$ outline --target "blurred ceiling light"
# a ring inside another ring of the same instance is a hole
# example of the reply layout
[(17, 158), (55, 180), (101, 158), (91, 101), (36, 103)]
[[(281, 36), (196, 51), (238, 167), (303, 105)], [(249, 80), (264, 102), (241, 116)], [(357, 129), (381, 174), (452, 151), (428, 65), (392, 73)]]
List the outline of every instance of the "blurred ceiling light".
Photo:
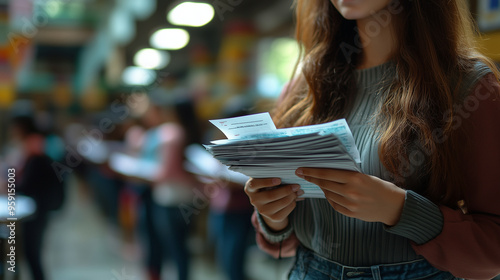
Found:
[(122, 7), (116, 7), (111, 13), (108, 19), (109, 20), (108, 25), (110, 36), (113, 42), (123, 45), (127, 44), (134, 38), (136, 30), (135, 27), (135, 23), (132, 17), (127, 10)]
[(180, 49), (184, 47), (188, 44), (190, 38), (189, 34), (186, 30), (177, 28), (168, 28), (164, 29), (161, 29), (157, 31), (151, 36), (150, 41), (150, 45), (155, 48), (160, 49), (176, 50)]
[(125, 68), (122, 74), (122, 79), (124, 83), (124, 84), (134, 86), (146, 86), (150, 85), (155, 81), (156, 77), (156, 72), (153, 70), (134, 66), (130, 66), (126, 68)]
[(168, 13), (167, 18), (170, 23), (174, 25), (190, 26), (195, 27), (199, 27), (207, 24), (213, 19), (214, 15), (214, 9), (211, 4), (203, 3), (187, 2), (183, 2), (175, 7)]
[[(125, 5), (131, 14), (133, 14), (135, 18), (142, 20), (149, 18), (155, 10), (156, 8), (156, 0), (122, 0), (117, 3), (120, 5)], [(57, 0), (60, 1), (62, 0)]]
[(154, 49), (150, 48), (145, 48), (140, 50), (135, 54), (134, 58), (134, 62), (137, 66), (148, 69), (160, 69), (165, 67), (170, 61), (170, 56), (168, 52)]

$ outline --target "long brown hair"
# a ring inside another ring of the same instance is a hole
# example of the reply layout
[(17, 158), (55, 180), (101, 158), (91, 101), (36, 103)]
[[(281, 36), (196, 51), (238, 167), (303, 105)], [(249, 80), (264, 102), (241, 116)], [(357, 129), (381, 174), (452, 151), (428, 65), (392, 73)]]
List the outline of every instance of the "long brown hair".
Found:
[[(411, 143), (418, 143), (426, 153), (426, 163), (430, 184), (424, 194), (432, 200), (452, 206), (462, 195), (460, 180), (456, 175), (456, 139), (452, 125), (454, 114), (454, 102), (458, 102), (462, 74), (472, 70), (476, 62), (481, 61), (490, 67), (498, 78), (498, 73), (492, 62), (476, 51), (474, 44), (475, 29), (465, 0), (423, 0), (403, 1), (395, 0), (390, 5), (399, 5), (396, 13), (389, 18), (397, 41), (391, 60), (395, 66), (397, 74), (392, 77), (385, 89), (387, 93), (383, 99), (381, 109), (377, 118), (377, 128), (380, 133), (379, 158), (394, 178), (404, 176), (401, 171), (401, 163), (408, 160)], [(329, 0), (296, 0), (296, 37), (302, 48), (302, 70), (288, 89), (284, 99), (272, 114), (278, 127), (285, 127), (320, 123), (345, 117), (355, 98), (356, 88), (354, 73), (362, 54), (361, 48), (356, 48), (359, 39), (355, 21), (345, 20)], [(438, 128), (448, 140), (443, 144), (433, 138), (433, 133)], [(399, 182), (401, 187), (411, 187)]]

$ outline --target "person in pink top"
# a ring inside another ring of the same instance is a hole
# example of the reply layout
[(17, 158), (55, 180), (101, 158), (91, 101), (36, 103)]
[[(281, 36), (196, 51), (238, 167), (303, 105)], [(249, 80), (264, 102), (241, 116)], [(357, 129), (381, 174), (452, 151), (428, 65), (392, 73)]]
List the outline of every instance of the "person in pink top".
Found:
[(142, 136), (137, 138), (141, 140), (139, 151), (137, 153), (137, 169), (148, 165), (155, 170), (144, 170), (151, 173), (147, 178), (141, 178), (142, 184), (134, 184), (134, 188), (141, 195), (142, 212), (140, 225), (144, 238), (146, 253), (146, 263), (150, 280), (160, 279), (163, 263), (167, 256), (176, 264), (178, 280), (187, 280), (189, 276), (189, 269), (190, 257), (186, 242), (189, 235), (190, 222), (185, 219), (182, 212), (182, 207), (192, 204), (194, 194), (193, 189), (197, 187), (197, 182), (192, 174), (185, 171), (184, 166), (184, 151), (186, 146), (193, 143), (199, 143), (197, 120), (192, 101), (183, 95), (159, 90), (151, 92), (151, 105), (142, 117), (146, 130)]

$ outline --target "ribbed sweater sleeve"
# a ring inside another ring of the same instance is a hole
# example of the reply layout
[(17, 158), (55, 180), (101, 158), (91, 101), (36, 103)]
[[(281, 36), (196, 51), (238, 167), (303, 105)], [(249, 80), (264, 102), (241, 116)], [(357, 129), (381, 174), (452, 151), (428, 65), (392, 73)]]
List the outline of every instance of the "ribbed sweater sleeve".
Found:
[(260, 229), (260, 231), (269, 242), (274, 243), (279, 243), (285, 240), (290, 237), (293, 231), (290, 222), (286, 228), (278, 232), (274, 231), (271, 230), (264, 221), (261, 215), (257, 212), (257, 219)]
[(291, 257), (295, 255), (296, 249), (299, 244), (299, 241), (293, 233), (293, 228), (289, 225), (287, 228), (280, 232), (273, 232), (269, 230), (257, 211), (254, 211), (252, 218), (252, 223), (256, 230), (256, 242), (259, 248), (270, 255), (276, 258), (287, 257)]
[(417, 244), (423, 244), (436, 237), (441, 232), (443, 225), (443, 216), (438, 206), (426, 198), (412, 191), (407, 191), (404, 205), (400, 220), (394, 227), (385, 227), (388, 232), (408, 238)]

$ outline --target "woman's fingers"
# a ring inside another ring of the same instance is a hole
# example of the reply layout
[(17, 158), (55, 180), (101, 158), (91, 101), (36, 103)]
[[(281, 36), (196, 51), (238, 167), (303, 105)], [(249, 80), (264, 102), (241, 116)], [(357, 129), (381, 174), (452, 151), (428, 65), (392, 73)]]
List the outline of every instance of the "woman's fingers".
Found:
[(296, 201), (293, 201), (281, 210), (277, 212), (273, 215), (273, 218), (278, 221), (286, 219), (295, 208), (296, 206)]
[(278, 178), (268, 178), (260, 179), (250, 178), (246, 183), (244, 188), (245, 192), (249, 195), (253, 193), (255, 193), (267, 188), (277, 186), (281, 184), (281, 180)]
[(300, 168), (295, 171), (298, 176), (320, 187), (323, 191), (328, 201), (336, 211), (347, 216), (370, 222), (381, 222), (388, 225), (393, 225), (399, 221), (406, 195), (406, 191), (389, 182), (376, 177), (357, 172), (323, 168)]
[(249, 198), (251, 203), (266, 220), (266, 223), (274, 229), (282, 229), (288, 222), (287, 217), (295, 207), (298, 197), (304, 194), (299, 185), (280, 185), (281, 179), (276, 178), (257, 179), (253, 178), (248, 180), (245, 186), (245, 191)]
[(339, 212), (339, 213), (349, 217), (354, 217), (354, 213), (345, 207), (339, 204), (338, 204), (331, 200), (327, 200), (335, 211)]
[(301, 167), (296, 170), (296, 175), (302, 178), (309, 177), (333, 181), (340, 183), (347, 183), (351, 181), (356, 179), (359, 173), (354, 171), (350, 171), (337, 169), (323, 168), (307, 168)]
[(266, 204), (270, 202), (277, 201), (285, 197), (293, 195), (296, 197), (299, 190), (301, 186), (295, 185), (284, 185), (278, 187), (274, 189), (270, 189), (256, 193), (250, 196), (251, 203), (255, 205), (254, 203), (260, 203), (261, 205)]
[(322, 179), (318, 178), (306, 176), (302, 178), (316, 185), (325, 190), (336, 193), (342, 196), (345, 196), (345, 194), (349, 189), (347, 185), (345, 184), (332, 181), (326, 179)]
[(348, 198), (339, 194), (335, 192), (330, 191), (329, 189), (323, 188), (322, 189), (323, 191), (327, 200), (328, 200), (350, 212), (356, 212), (358, 208), (358, 204), (354, 202)]
[(291, 212), (295, 208), (296, 204), (296, 195), (290, 195), (280, 199), (261, 206), (259, 212), (263, 215), (274, 221), (279, 221), (285, 219)]

